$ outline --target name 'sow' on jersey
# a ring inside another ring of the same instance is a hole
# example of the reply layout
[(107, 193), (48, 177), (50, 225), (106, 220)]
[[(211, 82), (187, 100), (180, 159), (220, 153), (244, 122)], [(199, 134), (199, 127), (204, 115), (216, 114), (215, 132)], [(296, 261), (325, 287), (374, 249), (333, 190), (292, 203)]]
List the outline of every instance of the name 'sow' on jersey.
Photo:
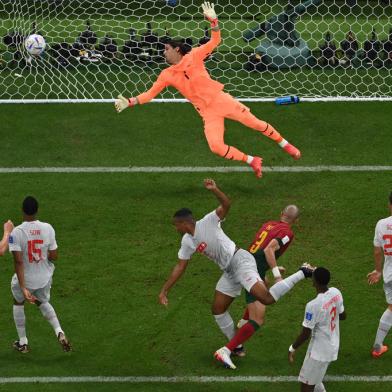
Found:
[(308, 347), (307, 354), (313, 359), (319, 361), (327, 362), (336, 361), (338, 354), (340, 341), (339, 322), (339, 315), (344, 312), (343, 300), (341, 292), (337, 288), (331, 287), (324, 293), (319, 293), (317, 297), (308, 303), (306, 306), (305, 314), (303, 322), (303, 326), (312, 330), (312, 336)]
[(383, 278), (385, 283), (392, 281), (392, 216), (379, 220), (375, 227), (374, 247), (381, 247), (384, 253), (384, 257)]
[(55, 237), (55, 232), (53, 228), (50, 224), (38, 221), (24, 222), (20, 225), (14, 228), (9, 238), (9, 248), (10, 252), (14, 251), (18, 251), (22, 252), (24, 270), (25, 286), (30, 289), (38, 289), (46, 286), (53, 274), (55, 268), (53, 263), (48, 260), (48, 251), (57, 249), (57, 245)]

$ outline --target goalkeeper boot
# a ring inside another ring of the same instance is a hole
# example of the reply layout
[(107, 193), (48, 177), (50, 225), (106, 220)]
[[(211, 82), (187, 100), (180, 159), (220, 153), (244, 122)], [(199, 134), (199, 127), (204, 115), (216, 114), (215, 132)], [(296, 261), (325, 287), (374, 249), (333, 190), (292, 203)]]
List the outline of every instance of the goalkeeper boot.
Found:
[(218, 349), (214, 354), (215, 359), (221, 362), (226, 368), (233, 369), (233, 370), (237, 368), (231, 360), (230, 355), (231, 354), (230, 350), (226, 347), (221, 347), (223, 348)]
[(296, 147), (289, 143), (287, 143), (283, 148), (285, 151), (295, 159), (297, 160), (300, 159), (301, 155), (301, 154), (300, 150), (296, 148)]
[(379, 347), (374, 347), (371, 353), (371, 354), (373, 357), (374, 358), (378, 358), (382, 356), (383, 354), (387, 352), (389, 348), (388, 347), (387, 345), (382, 345)]
[(308, 263), (304, 263), (299, 269), (301, 271), (302, 271), (306, 279), (307, 278), (311, 278), (313, 276), (313, 272), (316, 268)]
[(250, 165), (255, 173), (255, 174), (257, 178), (261, 178), (262, 176), (262, 158), (258, 157), (254, 157), (250, 164)]
[(18, 340), (13, 343), (13, 348), (18, 351), (22, 353), (27, 353), (31, 350), (29, 350), (29, 346), (26, 344), (20, 344), (19, 340)]
[(69, 341), (63, 332), (59, 332), (57, 337), (58, 341), (62, 347), (64, 352), (68, 352), (72, 350), (72, 349), (71, 345)]

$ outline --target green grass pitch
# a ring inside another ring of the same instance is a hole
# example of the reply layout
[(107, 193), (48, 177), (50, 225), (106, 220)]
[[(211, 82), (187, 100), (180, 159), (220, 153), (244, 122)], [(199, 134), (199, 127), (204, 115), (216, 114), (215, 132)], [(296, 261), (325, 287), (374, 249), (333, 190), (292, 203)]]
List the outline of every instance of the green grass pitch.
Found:
[[(388, 215), (387, 197), (392, 188), (392, 172), (265, 173), (263, 179), (257, 181), (251, 172), (240, 173), (64, 174), (0, 174), (0, 222), (10, 218), (20, 223), (20, 203), (27, 194), (34, 194), (41, 203), (40, 220), (51, 222), (56, 230), (60, 255), (54, 277), (51, 301), (74, 345), (73, 353), (63, 354), (50, 327), (34, 306), (26, 306), (27, 330), (32, 352), (24, 356), (12, 350), (11, 345), (16, 336), (12, 315), (12, 300), (9, 287), (13, 266), (10, 254), (1, 259), (0, 290), (0, 340), (1, 376), (256, 376), (297, 375), (302, 364), (305, 346), (298, 352), (295, 366), (287, 363), (287, 349), (299, 332), (305, 304), (316, 295), (309, 281), (302, 282), (277, 304), (268, 308), (265, 324), (247, 345), (248, 355), (235, 361), (239, 369), (231, 373), (213, 361), (212, 353), (226, 342), (209, 312), (213, 291), (220, 274), (218, 268), (205, 258), (195, 256), (185, 275), (171, 291), (167, 310), (158, 304), (157, 297), (162, 285), (176, 262), (180, 239), (171, 224), (171, 216), (176, 209), (189, 205), (198, 218), (217, 207), (216, 199), (201, 186), (203, 178), (211, 175), (234, 202), (224, 226), (225, 231), (240, 247), (247, 247), (262, 221), (277, 218), (282, 207), (289, 203), (296, 203), (302, 210), (300, 222), (295, 228), (296, 240), (280, 261), (291, 273), (305, 260), (330, 268), (333, 278), (331, 283), (342, 290), (348, 317), (341, 325), (341, 348), (339, 360), (328, 369), (329, 375), (390, 375), (390, 355), (374, 361), (369, 352), (385, 302), (382, 286), (368, 287), (365, 276), (373, 267), (372, 242), (376, 220)], [(207, 166), (239, 165), (215, 156), (209, 151), (202, 130), (202, 123), (190, 105), (165, 103), (141, 106), (117, 115), (111, 105), (0, 105), (0, 167), (75, 166)], [(280, 108), (271, 104), (249, 104), (253, 113), (275, 125), (285, 137), (302, 150), (303, 159), (295, 163), (268, 139), (233, 122), (227, 122), (226, 141), (251, 154), (263, 155), (266, 166), (363, 165), (391, 165), (391, 103), (357, 103), (303, 104)], [(0, 391), (186, 391), (299, 391), (297, 383), (120, 384), (0, 384)], [(392, 383), (332, 383), (326, 383), (328, 391), (386, 391)], [(240, 297), (230, 310), (235, 320), (241, 316), (245, 301)]]

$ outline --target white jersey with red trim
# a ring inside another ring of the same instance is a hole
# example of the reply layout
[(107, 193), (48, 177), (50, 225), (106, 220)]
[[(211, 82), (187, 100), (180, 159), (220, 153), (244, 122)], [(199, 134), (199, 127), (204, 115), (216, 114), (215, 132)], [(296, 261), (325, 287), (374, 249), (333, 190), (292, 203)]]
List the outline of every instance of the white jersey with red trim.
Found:
[(379, 220), (377, 224), (375, 229), (374, 246), (383, 248), (384, 256), (383, 278), (385, 283), (392, 281), (392, 216), (387, 217), (387, 218)]
[(53, 228), (50, 224), (38, 221), (27, 222), (27, 221), (16, 227), (14, 229), (9, 237), (9, 248), (10, 252), (15, 251), (21, 251), (24, 265), (24, 276), (26, 288), (33, 289), (37, 289), (45, 287), (51, 278), (55, 267), (48, 259), (48, 251), (57, 249), (57, 245), (55, 237), (55, 232)]
[(202, 253), (217, 264), (221, 270), (226, 270), (228, 267), (233, 257), (236, 248), (235, 244), (223, 231), (221, 227), (221, 221), (215, 210), (205, 216), (200, 220), (196, 222), (194, 235), (186, 233), (182, 238), (181, 247), (178, 253), (178, 258), (182, 260), (189, 260), (196, 251)]
[(306, 305), (305, 316), (303, 322), (303, 326), (312, 330), (312, 336), (308, 348), (307, 353), (313, 360), (328, 362), (336, 360), (338, 355), (340, 339), (339, 326), (339, 314), (344, 312), (343, 300), (341, 292), (337, 289), (331, 286), (325, 293), (321, 293)]

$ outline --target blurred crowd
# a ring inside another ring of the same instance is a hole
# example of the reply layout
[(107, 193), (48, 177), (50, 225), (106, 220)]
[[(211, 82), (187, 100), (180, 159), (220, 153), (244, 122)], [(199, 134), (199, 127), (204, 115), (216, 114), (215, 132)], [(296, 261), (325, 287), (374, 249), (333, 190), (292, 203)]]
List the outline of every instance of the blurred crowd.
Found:
[[(124, 42), (123, 46), (119, 46), (116, 39), (110, 34), (105, 34), (100, 40), (89, 22), (87, 20), (85, 29), (76, 38), (74, 43), (65, 42), (53, 43), (47, 49), (45, 55), (54, 64), (60, 67), (66, 67), (71, 64), (83, 63), (104, 62), (109, 63), (118, 60), (128, 59), (134, 61), (139, 61), (147, 63), (159, 63), (165, 60), (163, 54), (165, 48), (165, 44), (172, 38), (166, 27), (163, 36), (153, 31), (151, 22), (146, 23), (145, 31), (138, 35), (135, 29), (131, 27), (128, 32), (128, 39)], [(14, 30), (7, 33), (3, 38), (3, 42), (12, 56), (11, 61), (16, 65), (21, 65), (32, 60), (26, 53), (23, 47), (24, 39), (31, 34), (37, 34), (42, 35), (45, 39), (45, 34), (39, 31), (34, 24), (29, 34), (24, 34), (19, 31)], [(206, 43), (210, 39), (208, 27), (205, 27), (203, 36), (197, 41), (199, 45)], [(192, 47), (195, 41), (191, 38), (186, 38), (181, 40)]]
[[(63, 67), (80, 63), (108, 63), (125, 60), (138, 61), (148, 64), (157, 64), (165, 61), (163, 53), (167, 42), (172, 38), (167, 28), (162, 36), (153, 30), (151, 22), (146, 23), (145, 30), (138, 35), (134, 28), (130, 27), (128, 33), (128, 38), (123, 45), (119, 46), (116, 39), (110, 34), (106, 34), (99, 39), (88, 20), (84, 31), (80, 32), (73, 43), (66, 42), (52, 43), (45, 52), (46, 58), (56, 66)], [(348, 31), (344, 39), (338, 45), (334, 40), (331, 32), (326, 33), (323, 41), (311, 54), (308, 61), (308, 66), (331, 67), (385, 67), (392, 68), (392, 27), (388, 36), (381, 40), (378, 39), (376, 31), (373, 30), (367, 40), (362, 43), (358, 41), (353, 31)], [(33, 61), (31, 57), (27, 56), (23, 46), (25, 38), (29, 35), (34, 33), (42, 35), (45, 39), (45, 34), (39, 31), (34, 23), (28, 35), (16, 30), (9, 31), (3, 38), (3, 42), (10, 57), (7, 62), (3, 60), (3, 64), (8, 63), (15, 67), (21, 67)], [(246, 69), (265, 70), (261, 56), (257, 55), (252, 55)], [(206, 26), (203, 33), (196, 41), (200, 46), (210, 40), (209, 30)], [(192, 46), (195, 42), (193, 38), (186, 38), (182, 41)]]

